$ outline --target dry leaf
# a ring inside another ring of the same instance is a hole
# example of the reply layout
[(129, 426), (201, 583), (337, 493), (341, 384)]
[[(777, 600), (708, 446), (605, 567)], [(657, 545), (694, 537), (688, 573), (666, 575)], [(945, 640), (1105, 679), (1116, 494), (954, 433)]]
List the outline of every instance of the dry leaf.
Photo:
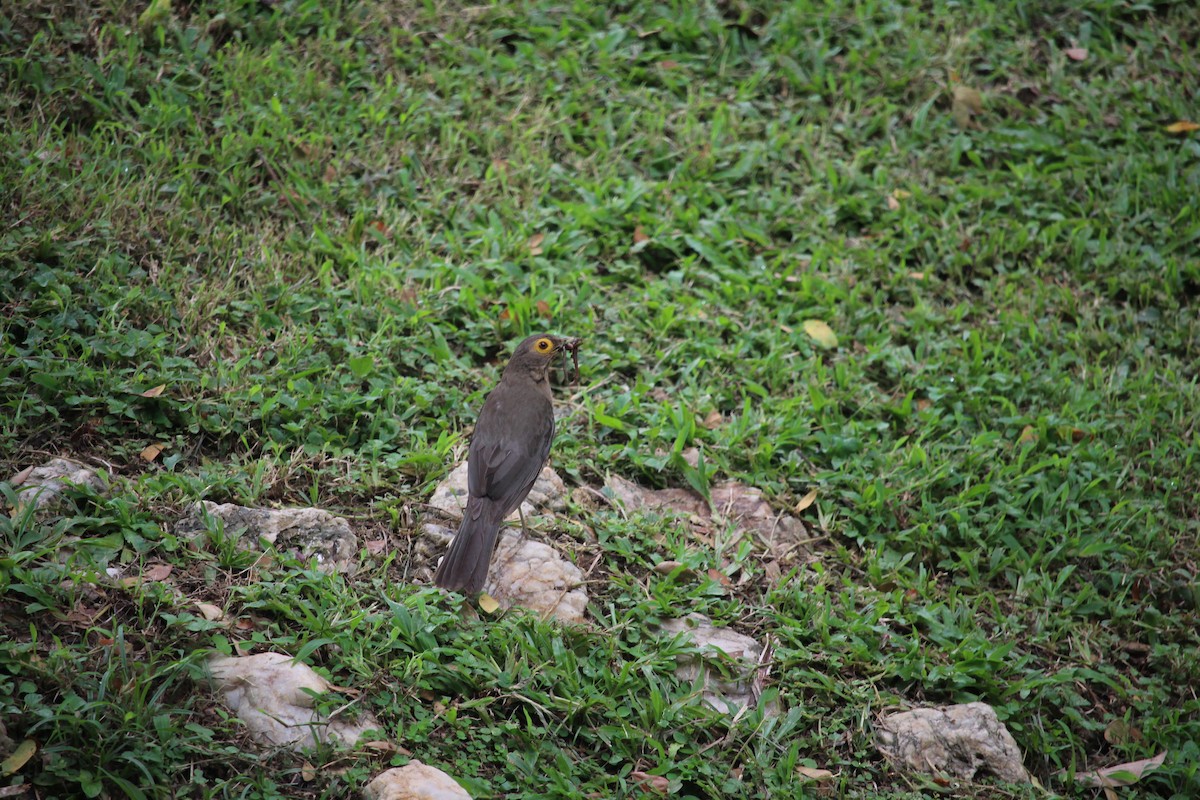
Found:
[(684, 566), (681, 562), (674, 560), (663, 560), (654, 565), (653, 570), (662, 575), (667, 575)]
[(551, 309), (548, 303), (543, 300), (538, 300), (535, 305), (537, 313), (544, 318), (549, 319), (552, 315)]
[(409, 755), (412, 753), (408, 749), (397, 745), (388, 740), (376, 740), (362, 743), (361, 747), (382, 752), (387, 752), (396, 753), (404, 755)]
[(501, 321), (508, 321), (512, 316), (510, 311), (506, 306), (501, 312), (498, 318)]
[(679, 63), (673, 60), (664, 60), (659, 62), (659, 66), (664, 69), (673, 69), (679, 67)]
[(796, 773), (802, 777), (810, 780), (821, 781), (833, 778), (834, 774), (829, 770), (817, 768), (813, 768), (801, 765), (796, 767)]
[(978, 123), (974, 122), (973, 118), (982, 112), (982, 97), (979, 91), (965, 85), (959, 84), (952, 89), (952, 115), (955, 121), (961, 128), (978, 127)]
[(1180, 120), (1165, 127), (1166, 132), (1173, 134), (1178, 134), (1187, 133), (1200, 130), (1200, 123), (1193, 122), (1184, 120)]
[(255, 628), (255, 624), (252, 618), (242, 617), (235, 620), (234, 625), (235, 628), (242, 631), (250, 631)]
[(374, 540), (370, 540), (365, 543), (365, 546), (368, 553), (376, 556), (381, 554), (385, 551), (387, 542), (386, 539), (378, 539)]
[(666, 777), (651, 775), (643, 771), (634, 771), (630, 774), (630, 778), (635, 782), (645, 791), (660, 794), (666, 794), (669, 789), (669, 781)]
[(336, 167), (331, 163), (326, 166), (323, 175), (324, 181), (328, 183), (336, 180), (338, 173)]
[(712, 430), (721, 426), (724, 422), (724, 418), (720, 411), (714, 409), (708, 413), (700, 424), (707, 429)]
[(723, 586), (730, 586), (732, 582), (728, 576), (718, 570), (710, 568), (707, 572), (709, 579)]
[(157, 443), (146, 446), (141, 452), (139, 457), (148, 462), (153, 462), (161, 453), (166, 446)]
[(925, 280), (925, 273), (918, 271), (913, 271), (908, 274), (908, 277), (915, 280)]
[(205, 619), (209, 621), (220, 621), (224, 616), (222, 609), (213, 604), (201, 602), (196, 602), (195, 605)]
[(1122, 764), (1086, 773), (1078, 773), (1075, 777), (1077, 782), (1086, 786), (1101, 787), (1107, 788), (1131, 785), (1141, 779), (1148, 772), (1152, 771), (1162, 765), (1165, 760), (1165, 751), (1155, 757)]
[(152, 398), (160, 396), (166, 388), (166, 384), (163, 384), (139, 393), (139, 396), (148, 398)]
[(32, 472), (34, 468), (32, 465), (23, 469), (14, 475), (9, 482), (14, 487), (18, 486), (24, 483)]
[(828, 324), (823, 321), (814, 319), (803, 321), (803, 330), (819, 345), (828, 349), (836, 348), (838, 344), (837, 336), (833, 331)]
[(1078, 62), (1083, 61), (1088, 57), (1088, 50), (1085, 48), (1076, 48), (1068, 48), (1063, 51), (1066, 56), (1070, 59)]
[(1029, 444), (1035, 442), (1037, 439), (1037, 435), (1032, 425), (1026, 425), (1022, 430), (1017, 441), (1018, 444)]
[(933, 402), (926, 398), (919, 398), (915, 400), (913, 405), (918, 412), (924, 412), (933, 407)]
[(1104, 739), (1111, 744), (1119, 745), (1143, 740), (1141, 731), (1134, 726), (1129, 725), (1124, 719), (1116, 718), (1109, 723), (1104, 732)]
[(644, 231), (642, 226), (639, 225), (634, 228), (633, 239), (635, 245), (651, 240), (650, 238)]
[(765, 563), (764, 567), (764, 571), (769, 581), (773, 583), (778, 582), (782, 576), (782, 569), (777, 561), (773, 560)]
[(387, 225), (382, 220), (374, 220), (369, 223), (369, 227), (373, 229), (385, 238), (391, 238), (391, 232)]
[(539, 255), (543, 253), (543, 250), (540, 245), (542, 244), (545, 239), (545, 234), (541, 233), (538, 233), (529, 238), (527, 245), (532, 256), (533, 255)]
[(886, 205), (889, 210), (898, 210), (900, 207), (900, 202), (893, 195), (888, 195), (886, 198)]
[(795, 513), (799, 514), (812, 505), (815, 501), (818, 495), (818, 491), (815, 488), (806, 494), (795, 506)]
[(300, 773), (301, 779), (305, 782), (311, 782), (315, 780), (317, 776), (316, 768), (309, 762), (306, 761), (302, 763)]
[(487, 614), (494, 614), (500, 607), (499, 602), (493, 597), (486, 593), (481, 593), (478, 599), (478, 603), (480, 610)]
[(173, 566), (169, 564), (157, 564), (145, 570), (142, 574), (142, 578), (147, 581), (156, 582), (163, 582), (173, 571)]

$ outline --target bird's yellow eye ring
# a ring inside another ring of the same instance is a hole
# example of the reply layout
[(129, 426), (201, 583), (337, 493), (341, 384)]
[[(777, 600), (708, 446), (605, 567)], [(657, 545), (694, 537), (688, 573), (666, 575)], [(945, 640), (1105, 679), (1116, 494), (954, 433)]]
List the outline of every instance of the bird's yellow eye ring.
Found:
[(553, 348), (553, 342), (548, 338), (539, 338), (534, 344), (534, 348), (540, 353), (545, 353), (550, 352)]

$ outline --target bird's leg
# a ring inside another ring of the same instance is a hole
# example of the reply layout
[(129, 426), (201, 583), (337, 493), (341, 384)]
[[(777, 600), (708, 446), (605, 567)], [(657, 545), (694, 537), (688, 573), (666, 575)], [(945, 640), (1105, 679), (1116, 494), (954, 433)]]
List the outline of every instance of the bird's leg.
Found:
[(523, 503), (518, 508), (519, 517), (521, 522), (521, 538), (523, 539), (527, 537), (528, 533), (522, 507)]

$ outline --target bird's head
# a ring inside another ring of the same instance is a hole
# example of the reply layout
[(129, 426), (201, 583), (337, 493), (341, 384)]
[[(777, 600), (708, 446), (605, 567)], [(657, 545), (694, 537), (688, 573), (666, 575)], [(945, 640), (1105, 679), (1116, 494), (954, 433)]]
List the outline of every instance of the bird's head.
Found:
[(516, 368), (531, 370), (542, 376), (546, 375), (555, 357), (570, 353), (574, 360), (576, 376), (578, 373), (578, 350), (581, 343), (581, 339), (554, 336), (549, 334), (535, 334), (522, 341), (515, 350), (505, 371)]

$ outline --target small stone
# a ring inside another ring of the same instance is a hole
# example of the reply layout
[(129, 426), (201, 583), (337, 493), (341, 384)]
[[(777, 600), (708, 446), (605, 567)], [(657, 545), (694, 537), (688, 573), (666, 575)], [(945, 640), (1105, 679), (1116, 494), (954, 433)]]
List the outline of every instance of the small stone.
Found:
[(518, 606), (570, 623), (582, 623), (588, 601), (582, 571), (550, 546), (513, 532), (503, 531), (495, 552), (485, 589), (505, 607)]
[(778, 558), (809, 539), (807, 528), (800, 520), (786, 513), (777, 511), (770, 506), (760, 489), (734, 481), (725, 481), (714, 485), (711, 489), (712, 509), (708, 506), (700, 495), (688, 489), (674, 488), (655, 490), (642, 487), (619, 476), (609, 475), (604, 486), (609, 495), (628, 510), (646, 509), (674, 516), (692, 523), (711, 524), (715, 519), (725, 521), (744, 534), (753, 534)]
[(633, 482), (616, 475), (610, 475), (606, 481), (605, 488), (612, 497), (629, 511), (639, 510), (643, 508), (686, 518), (693, 516), (706, 518), (710, 514), (702, 497), (688, 490), (675, 488), (657, 490), (644, 488)]
[[(552, 547), (515, 531), (502, 529), (492, 560), (484, 591), (496, 599), (503, 608), (518, 606), (570, 623), (583, 623), (588, 600), (582, 572)], [(434, 563), (444, 555), (455, 533), (453, 529), (427, 522), (421, 528), (423, 536), (416, 546), (417, 552), (429, 555)]]
[(241, 719), (253, 739), (266, 746), (285, 746), (297, 751), (311, 749), (324, 742), (355, 745), (367, 732), (382, 728), (370, 712), (361, 713), (356, 722), (323, 719), (314, 708), (314, 693), (323, 694), (331, 690), (331, 685), (308, 666), (283, 653), (268, 652), (250, 656), (215, 656), (207, 662), (215, 689), (226, 706)]
[(68, 486), (74, 485), (88, 488), (98, 493), (104, 491), (105, 484), (96, 471), (78, 462), (64, 458), (55, 458), (42, 465), (23, 470), (10, 478), (9, 482), (17, 489), (18, 503), (22, 506), (32, 505), (36, 509), (45, 508), (55, 501)]
[[(687, 632), (698, 649), (706, 651), (707, 658), (723, 658), (729, 672), (735, 676), (732, 680), (720, 677), (720, 673), (704, 664), (704, 657), (680, 657), (675, 675), (683, 682), (692, 683), (703, 674), (703, 698), (713, 709), (733, 716), (743, 707), (755, 705), (759, 700), (754, 683), (763, 647), (757, 640), (726, 627), (716, 626), (704, 614), (692, 613), (686, 617), (665, 621), (660, 628), (665, 635), (673, 636)], [(767, 714), (773, 716), (778, 713), (778, 708), (773, 704), (766, 709)]]
[(452, 778), (441, 770), (422, 763), (418, 760), (414, 760), (402, 767), (389, 769), (379, 775), (367, 785), (363, 791), (364, 800), (471, 800), (471, 796)]
[(978, 770), (986, 770), (1002, 780), (1014, 783), (1029, 782), (1029, 776), (1023, 765), (1022, 755), (1014, 739), (989, 705), (978, 702), (943, 707), (923, 708), (889, 715), (880, 720), (875, 731), (876, 746), (884, 756), (910, 770), (932, 774), (944, 774), (962, 780), (973, 780)]
[(209, 531), (210, 519), (220, 520), (227, 535), (238, 537), (241, 550), (258, 551), (260, 540), (264, 540), (278, 550), (290, 552), (301, 561), (316, 559), (318, 568), (326, 572), (353, 572), (357, 565), (358, 541), (347, 520), (322, 509), (310, 508), (262, 509), (200, 501), (175, 524), (176, 535), (194, 540)]

